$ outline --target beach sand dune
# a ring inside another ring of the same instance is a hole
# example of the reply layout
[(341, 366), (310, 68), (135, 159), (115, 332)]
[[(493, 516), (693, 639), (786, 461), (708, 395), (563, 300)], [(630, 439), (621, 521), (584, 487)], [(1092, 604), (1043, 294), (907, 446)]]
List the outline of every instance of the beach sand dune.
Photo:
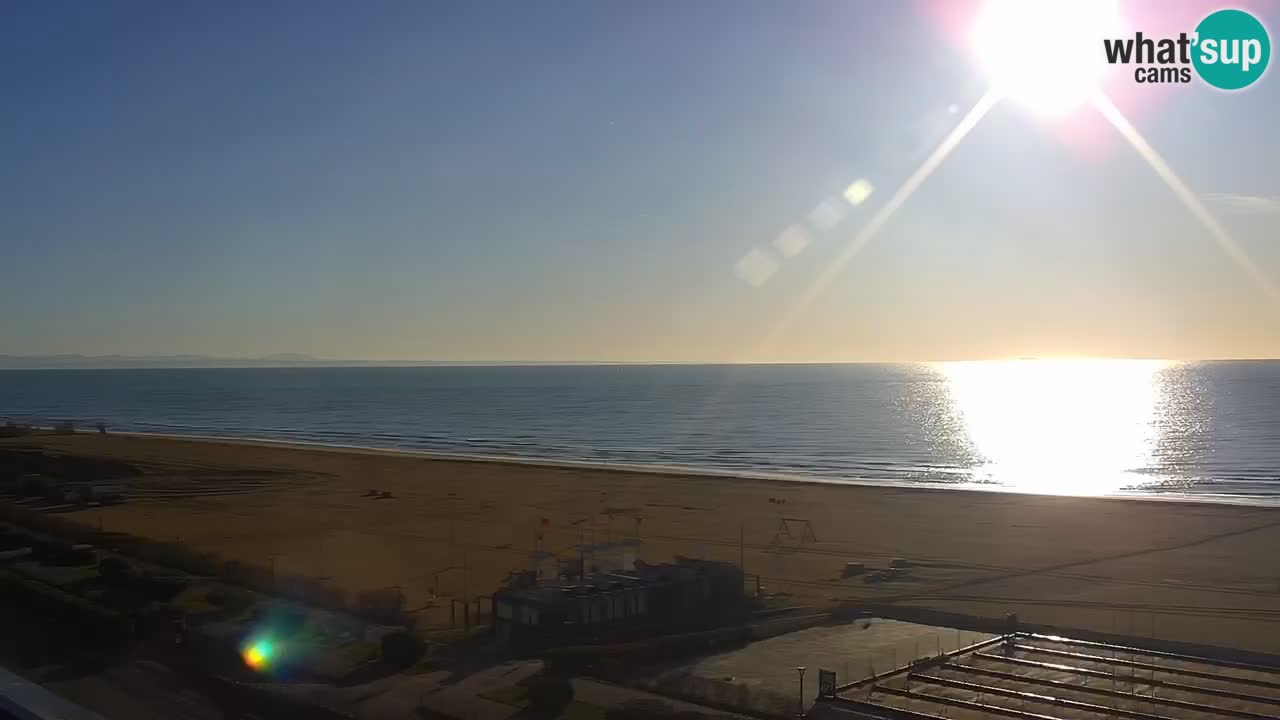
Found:
[[(572, 558), (579, 544), (638, 538), (648, 561), (662, 561), (678, 554), (739, 562), (770, 592), (792, 593), (798, 603), (827, 603), (833, 598), (900, 599), (911, 604), (994, 617), (1013, 611), (1030, 622), (1280, 653), (1280, 569), (1273, 556), (1280, 543), (1280, 510), (1256, 506), (781, 482), (436, 458), (406, 453), (135, 436), (89, 434), (38, 438), (45, 448), (131, 462), (144, 471), (129, 503), (80, 511), (71, 516), (112, 530), (183, 542), (232, 560), (274, 564), (278, 571), (325, 578), (348, 593), (390, 586), (402, 587), (412, 608), (437, 604), (425, 617), (435, 623), (448, 622), (448, 598), (492, 593), (509, 571), (529, 566), (529, 553), (539, 546)], [(896, 557), (914, 565), (902, 578), (879, 583), (838, 576), (846, 561), (883, 568)], [(365, 497), (370, 489), (389, 492), (394, 498)]]

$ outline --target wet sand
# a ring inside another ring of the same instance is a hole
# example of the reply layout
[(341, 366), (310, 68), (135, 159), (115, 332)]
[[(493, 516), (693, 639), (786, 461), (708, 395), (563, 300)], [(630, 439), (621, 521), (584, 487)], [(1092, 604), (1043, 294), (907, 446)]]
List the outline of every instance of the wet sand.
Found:
[[(678, 554), (744, 562), (768, 592), (791, 592), (799, 603), (825, 604), (833, 598), (909, 598), (912, 604), (994, 617), (1013, 611), (1030, 622), (1280, 653), (1280, 569), (1272, 555), (1280, 545), (1280, 509), (1239, 505), (780, 482), (573, 467), (440, 459), (407, 453), (136, 436), (86, 434), (38, 438), (47, 448), (129, 461), (145, 472), (129, 483), (131, 499), (123, 505), (77, 511), (69, 516), (118, 531), (183, 542), (229, 559), (276, 565), (278, 572), (323, 577), (349, 593), (400, 585), (414, 608), (436, 603), (425, 619), (447, 623), (449, 597), (490, 593), (510, 570), (527, 567), (545, 517), (542, 547), (572, 557), (578, 544), (639, 538), (644, 559), (657, 563)], [(904, 558), (916, 565), (904, 578), (876, 584), (838, 578), (845, 561), (884, 567), (893, 558)], [(393, 493), (394, 500), (362, 497), (371, 488)], [(3, 444), (32, 444), (30, 437)]]

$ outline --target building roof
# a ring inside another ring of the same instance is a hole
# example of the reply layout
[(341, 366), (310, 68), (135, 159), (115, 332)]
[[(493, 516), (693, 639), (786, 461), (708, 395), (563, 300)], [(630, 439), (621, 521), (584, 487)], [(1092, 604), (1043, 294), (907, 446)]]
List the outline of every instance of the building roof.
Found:
[(504, 598), (531, 604), (539, 604), (545, 606), (555, 605), (570, 599), (609, 594), (625, 590), (643, 587), (651, 587), (659, 583), (658, 579), (647, 579), (630, 574), (614, 573), (596, 573), (582, 580), (546, 583), (524, 588), (513, 588), (500, 590), (499, 594)]
[(1254, 719), (1275, 718), (1280, 710), (1280, 668), (1071, 638), (1016, 632), (836, 688), (833, 696), (819, 701), (812, 716), (839, 717), (847, 710), (859, 717), (948, 717), (975, 720), (1000, 717), (1028, 720), (1094, 720), (1108, 716), (1136, 720), (1197, 720), (1222, 717)]
[(698, 576), (708, 570), (730, 568), (737, 569), (736, 565), (719, 561), (677, 557), (673, 563), (651, 564), (637, 562), (632, 570), (601, 573), (595, 573), (584, 579), (571, 581), (556, 580), (527, 586), (502, 588), (497, 593), (504, 598), (530, 604), (548, 606), (557, 604), (569, 598), (578, 598), (620, 591), (637, 587), (652, 587)]
[(0, 669), (0, 717), (11, 717), (23, 720), (104, 720), (99, 715), (79, 706), (44, 688), (4, 669)]

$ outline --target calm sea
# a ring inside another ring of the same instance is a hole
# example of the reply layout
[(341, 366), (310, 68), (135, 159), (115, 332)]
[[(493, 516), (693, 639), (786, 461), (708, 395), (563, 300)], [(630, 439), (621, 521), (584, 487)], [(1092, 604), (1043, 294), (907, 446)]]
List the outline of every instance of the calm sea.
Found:
[(1280, 496), (1280, 362), (1012, 361), (921, 365), (589, 366), (0, 371), (0, 421), (105, 423), (113, 430), (244, 438), (652, 467), (677, 467), (709, 472), (890, 483), (934, 484), (1068, 494), (1148, 493), (1263, 498)]

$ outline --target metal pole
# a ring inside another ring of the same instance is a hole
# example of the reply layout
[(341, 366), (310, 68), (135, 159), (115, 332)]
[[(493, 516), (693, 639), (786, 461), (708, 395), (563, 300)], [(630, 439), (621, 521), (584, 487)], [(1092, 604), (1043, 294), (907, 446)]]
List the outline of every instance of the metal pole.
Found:
[[(1150, 693), (1154, 705), (1154, 700), (1156, 692), (1155, 675), (1155, 666), (1153, 662), (1151, 670), (1151, 678)], [(1151, 642), (1154, 646), (1155, 640), (1155, 619), (1156, 615), (1154, 611), (1150, 614), (1151, 628)]]
[[(1136, 635), (1135, 620), (1135, 611), (1131, 609), (1130, 611), (1129, 634), (1131, 637)], [(1136, 668), (1131, 665), (1130, 668), (1131, 675), (1130, 680), (1130, 692), (1133, 693), (1136, 689)], [(1132, 660), (1136, 659), (1134, 655), (1130, 654), (1129, 659)]]
[(799, 679), (799, 708), (798, 717), (803, 718), (805, 717), (804, 701), (804, 691), (803, 680), (806, 669), (804, 666), (797, 666), (796, 669), (798, 671)]
[(745, 572), (745, 525), (740, 523), (740, 568)]
[[(1117, 656), (1115, 647), (1112, 647), (1112, 654), (1112, 689), (1113, 693), (1117, 691), (1117, 677), (1119, 673), (1115, 672), (1116, 666), (1115, 661)], [(1116, 633), (1116, 630), (1118, 610), (1113, 610), (1112, 619), (1112, 631), (1113, 637)]]

